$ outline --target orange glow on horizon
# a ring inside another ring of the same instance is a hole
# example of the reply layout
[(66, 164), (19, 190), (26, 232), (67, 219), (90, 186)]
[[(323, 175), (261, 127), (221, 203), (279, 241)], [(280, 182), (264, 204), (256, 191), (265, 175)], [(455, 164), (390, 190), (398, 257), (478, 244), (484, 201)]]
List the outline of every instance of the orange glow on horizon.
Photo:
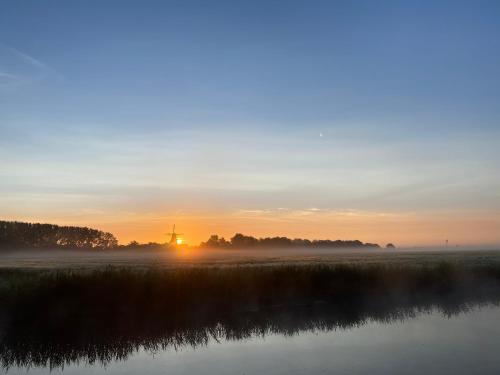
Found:
[(62, 225), (76, 225), (92, 227), (113, 233), (122, 245), (134, 240), (143, 243), (152, 242), (165, 243), (167, 240), (164, 234), (175, 221), (177, 227), (184, 235), (178, 239), (178, 244), (194, 246), (208, 239), (210, 235), (216, 234), (229, 240), (236, 232), (259, 237), (287, 236), (291, 238), (356, 240), (377, 243), (383, 246), (390, 241), (398, 246), (441, 246), (447, 238), (450, 246), (491, 245), (500, 244), (500, 219), (497, 215), (481, 213), (433, 213), (425, 214), (403, 213), (384, 213), (349, 211), (327, 212), (312, 209), (301, 211), (243, 211), (214, 215), (200, 214), (167, 216), (145, 216), (91, 217), (79, 217), (77, 221), (53, 217), (36, 218), (18, 217), (13, 219), (23, 221), (52, 223)]

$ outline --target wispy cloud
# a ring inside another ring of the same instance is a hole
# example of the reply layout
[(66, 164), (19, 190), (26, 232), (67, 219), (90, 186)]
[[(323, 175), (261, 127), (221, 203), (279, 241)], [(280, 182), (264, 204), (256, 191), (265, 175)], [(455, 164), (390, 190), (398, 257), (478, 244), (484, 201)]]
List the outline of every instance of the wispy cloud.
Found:
[(22, 60), (27, 63), (41, 70), (42, 71), (49, 70), (49, 68), (46, 64), (35, 58), (31, 56), (12, 47), (6, 47), (14, 54)]
[(263, 209), (241, 209), (234, 212), (231, 216), (240, 217), (251, 217), (255, 218), (260, 217), (272, 217), (278, 219), (295, 219), (297, 220), (313, 218), (323, 219), (328, 218), (366, 218), (399, 217), (415, 214), (412, 212), (398, 212), (398, 213), (349, 209), (319, 208), (314, 207), (310, 208), (294, 209), (289, 208)]
[(42, 81), (46, 79), (50, 76), (61, 76), (54, 69), (42, 61), (27, 53), (10, 46), (0, 43), (0, 87), (10, 87)]
[(17, 76), (8, 73), (0, 72), (0, 78), (13, 79), (17, 78), (15, 77)]
[(20, 82), (20, 81), (19, 77), (13, 74), (8, 73), (0, 71), (0, 87), (6, 86), (13, 85)]

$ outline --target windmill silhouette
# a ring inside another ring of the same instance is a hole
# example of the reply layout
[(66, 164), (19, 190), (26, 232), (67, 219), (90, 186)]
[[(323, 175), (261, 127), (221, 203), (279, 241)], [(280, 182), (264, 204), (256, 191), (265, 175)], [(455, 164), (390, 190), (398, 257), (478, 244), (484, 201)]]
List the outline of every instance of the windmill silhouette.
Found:
[(179, 240), (178, 236), (182, 235), (182, 233), (176, 233), (175, 230), (175, 225), (174, 223), (173, 228), (171, 233), (166, 233), (166, 235), (170, 235), (171, 237), (169, 243), (169, 245), (173, 245), (174, 246), (178, 245), (178, 240)]

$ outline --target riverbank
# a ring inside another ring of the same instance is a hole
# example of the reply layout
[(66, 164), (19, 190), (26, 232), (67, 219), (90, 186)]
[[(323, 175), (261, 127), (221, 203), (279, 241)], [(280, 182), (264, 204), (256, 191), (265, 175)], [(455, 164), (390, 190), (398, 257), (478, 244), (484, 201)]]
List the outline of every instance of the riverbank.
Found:
[(346, 327), (358, 325), (370, 319), (385, 321), (404, 318), (418, 312), (436, 308), (446, 314), (455, 314), (477, 305), (496, 304), (500, 301), (500, 266), (496, 264), (482, 265), (467, 265), (448, 262), (429, 265), (384, 265), (364, 264), (255, 266), (158, 268), (108, 267), (104, 269), (29, 269), (0, 269), (0, 360), (4, 366), (59, 366), (81, 359), (90, 362), (122, 358), (141, 347), (148, 349), (203, 344), (208, 337), (243, 337), (270, 331), (288, 334), (306, 329)]

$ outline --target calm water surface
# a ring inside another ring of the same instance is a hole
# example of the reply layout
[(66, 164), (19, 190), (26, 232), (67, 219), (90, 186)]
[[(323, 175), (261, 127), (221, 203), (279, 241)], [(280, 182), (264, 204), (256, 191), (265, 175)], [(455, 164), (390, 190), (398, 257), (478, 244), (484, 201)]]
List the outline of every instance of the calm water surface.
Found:
[(153, 353), (140, 349), (123, 361), (113, 361), (105, 365), (99, 364), (88, 365), (83, 361), (65, 366), (64, 369), (34, 368), (9, 368), (7, 374), (102, 374), (242, 374), (473, 374), (500, 374), (500, 307), (487, 306), (449, 317), (440, 312), (422, 313), (413, 318), (387, 323), (372, 321), (354, 328), (328, 331), (306, 331), (290, 336), (274, 334), (240, 340), (210, 340), (208, 344), (194, 348), (190, 347), (172, 348)]

